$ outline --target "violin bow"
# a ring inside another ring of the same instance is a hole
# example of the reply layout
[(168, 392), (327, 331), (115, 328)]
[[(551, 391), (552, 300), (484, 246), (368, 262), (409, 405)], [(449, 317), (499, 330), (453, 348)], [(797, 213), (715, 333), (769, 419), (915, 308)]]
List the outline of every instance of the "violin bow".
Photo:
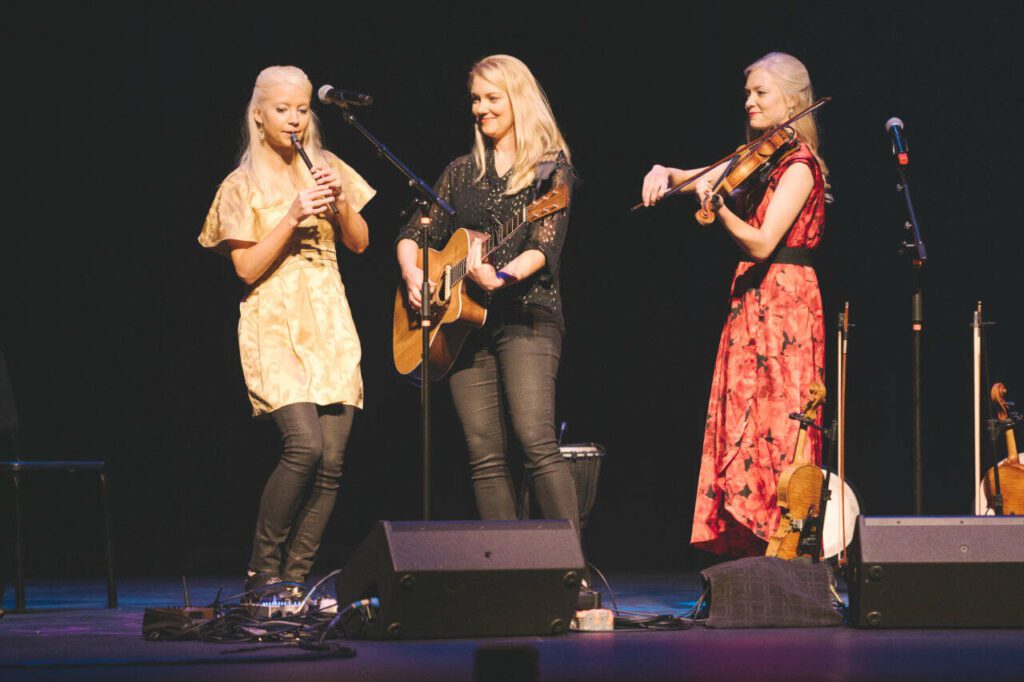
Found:
[[(692, 184), (718, 166), (729, 161), (733, 162), (720, 177), (715, 186), (720, 186), (723, 179), (727, 176), (729, 171), (738, 161), (738, 157), (755, 153), (757, 149), (780, 130), (788, 126), (819, 108), (831, 100), (831, 96), (825, 96), (820, 98), (806, 108), (782, 123), (778, 124), (756, 139), (742, 146), (735, 151), (708, 166), (704, 170), (685, 181), (669, 188), (659, 201), (678, 193)], [(644, 207), (642, 202), (632, 206), (631, 212)]]
[(840, 549), (837, 561), (840, 567), (846, 567), (846, 539), (845, 468), (846, 393), (847, 381), (847, 347), (849, 328), (849, 301), (846, 301), (840, 317), (839, 332), (839, 374), (838, 378), (839, 390), (837, 433), (833, 435), (837, 439), (838, 449), (838, 461), (837, 465), (840, 482), (839, 488), (840, 494), (839, 508), (840, 540)]

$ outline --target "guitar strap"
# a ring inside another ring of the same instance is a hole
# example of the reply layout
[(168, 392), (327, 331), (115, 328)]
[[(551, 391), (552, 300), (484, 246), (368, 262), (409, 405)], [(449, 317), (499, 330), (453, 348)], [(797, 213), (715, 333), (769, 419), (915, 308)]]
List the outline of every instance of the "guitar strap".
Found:
[(535, 180), (533, 186), (532, 196), (530, 198), (531, 202), (543, 193), (541, 189), (544, 185), (551, 177), (557, 168), (558, 164), (564, 157), (563, 152), (559, 151), (556, 153), (547, 155), (537, 162), (535, 169)]
[(534, 194), (537, 195), (543, 183), (548, 180), (554, 171), (557, 165), (556, 160), (546, 160), (538, 162), (535, 172)]

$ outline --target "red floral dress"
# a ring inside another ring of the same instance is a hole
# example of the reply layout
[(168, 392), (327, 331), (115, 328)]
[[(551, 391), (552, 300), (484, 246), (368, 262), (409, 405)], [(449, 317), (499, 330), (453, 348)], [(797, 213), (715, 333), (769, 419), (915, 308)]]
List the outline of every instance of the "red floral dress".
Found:
[[(788, 415), (803, 408), (811, 382), (824, 382), (824, 324), (820, 290), (812, 267), (789, 264), (740, 262), (733, 280), (728, 318), (722, 331), (712, 383), (698, 485), (691, 542), (700, 549), (722, 555), (741, 556), (762, 554), (780, 519), (776, 491), (779, 475), (792, 461), (799, 424)], [(747, 223), (760, 228), (780, 177), (794, 163), (804, 163), (811, 169), (815, 181), (810, 196), (784, 240), (786, 246), (813, 249), (820, 243), (824, 222), (824, 180), (818, 161), (803, 144), (772, 169), (764, 196)], [(816, 430), (810, 429), (807, 446), (815, 463), (820, 462), (821, 439)]]

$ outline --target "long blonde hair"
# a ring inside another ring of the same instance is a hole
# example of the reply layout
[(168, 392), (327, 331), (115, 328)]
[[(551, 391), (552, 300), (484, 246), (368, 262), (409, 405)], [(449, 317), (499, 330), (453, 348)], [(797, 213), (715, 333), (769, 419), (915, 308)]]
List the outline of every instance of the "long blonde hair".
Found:
[[(753, 70), (762, 69), (767, 71), (786, 96), (795, 102), (793, 113), (801, 111), (813, 103), (815, 98), (808, 70), (797, 58), (783, 52), (770, 52), (753, 63), (744, 70), (744, 75), (748, 77)], [(804, 142), (818, 161), (824, 175), (828, 175), (828, 169), (819, 151), (819, 133), (812, 113), (791, 124), (800, 140)], [(753, 131), (748, 124), (746, 129), (748, 141), (758, 138), (762, 132)]]
[[(238, 167), (248, 172), (256, 182), (268, 202), (290, 198), (297, 191), (310, 185), (309, 173), (299, 155), (294, 155), (291, 166), (291, 172), (285, 176), (271, 168), (268, 162), (269, 155), (274, 153), (266, 142), (261, 139), (260, 128), (255, 117), (255, 111), (264, 104), (270, 87), (281, 84), (288, 84), (304, 92), (311, 100), (313, 89), (310, 80), (302, 70), (294, 66), (273, 66), (263, 69), (257, 76), (250, 101), (247, 106), (243, 123), (242, 144)], [(300, 141), (314, 164), (321, 165), (325, 163), (318, 118), (311, 108), (309, 123)]]
[[(516, 159), (512, 167), (506, 195), (516, 194), (534, 181), (536, 162), (562, 151), (567, 162), (571, 160), (569, 148), (555, 121), (549, 102), (543, 90), (527, 66), (517, 58), (506, 55), (492, 55), (477, 62), (470, 71), (468, 82), (470, 89), (475, 77), (479, 77), (499, 87), (507, 93), (512, 111), (516, 143)], [(476, 180), (482, 179), (485, 173), (487, 140), (476, 125), (473, 155), (479, 172)]]

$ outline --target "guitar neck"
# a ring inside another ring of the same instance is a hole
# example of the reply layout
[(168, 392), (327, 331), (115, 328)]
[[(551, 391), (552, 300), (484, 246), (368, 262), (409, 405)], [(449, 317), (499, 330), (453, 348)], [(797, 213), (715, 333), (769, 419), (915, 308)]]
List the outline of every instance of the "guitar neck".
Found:
[[(486, 260), (524, 226), (530, 222), (526, 217), (526, 206), (522, 210), (522, 215), (519, 219), (515, 219), (498, 227), (496, 235), (488, 235), (483, 241), (482, 245), (483, 259)], [(452, 267), (452, 285), (457, 284), (465, 277), (468, 269), (467, 260), (463, 259)]]

